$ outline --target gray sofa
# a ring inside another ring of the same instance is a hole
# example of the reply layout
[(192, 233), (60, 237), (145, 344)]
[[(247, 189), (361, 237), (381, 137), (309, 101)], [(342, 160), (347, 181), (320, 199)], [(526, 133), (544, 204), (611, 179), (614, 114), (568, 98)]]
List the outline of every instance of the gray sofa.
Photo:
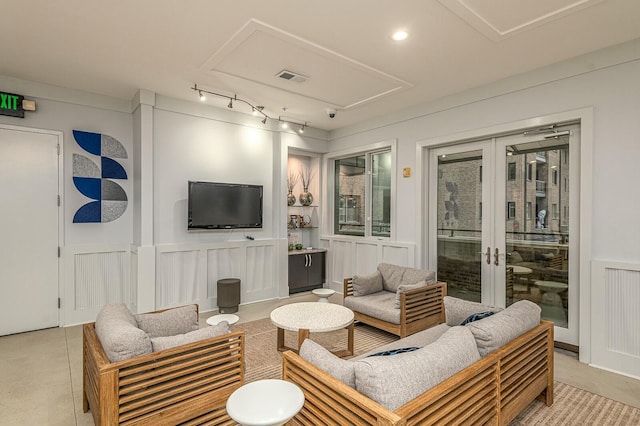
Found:
[(436, 282), (435, 271), (418, 269), (384, 263), (380, 263), (374, 273), (367, 275), (355, 275), (344, 280), (344, 300), (343, 304), (354, 312), (355, 319), (399, 336), (404, 337), (425, 329), (444, 321), (444, 313), (441, 308), (442, 304), (442, 299), (446, 294), (446, 284)]
[[(540, 320), (540, 307), (528, 301), (517, 302), (504, 310), (447, 297), (444, 301), (446, 322), (349, 360), (339, 359), (311, 340), (305, 340), (299, 354), (285, 353), (283, 363), (283, 378), (297, 384), (305, 390), (306, 404), (294, 420), (294, 424), (321, 424), (327, 421), (348, 424), (507, 424), (536, 398), (541, 398), (550, 406), (553, 401), (553, 323)], [(466, 319), (478, 313), (490, 315), (461, 326)]]

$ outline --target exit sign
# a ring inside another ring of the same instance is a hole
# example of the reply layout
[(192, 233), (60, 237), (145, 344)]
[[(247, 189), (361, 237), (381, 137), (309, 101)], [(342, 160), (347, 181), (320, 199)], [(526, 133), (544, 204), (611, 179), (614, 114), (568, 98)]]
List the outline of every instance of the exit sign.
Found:
[(22, 95), (18, 95), (9, 93), (0, 92), (0, 115), (14, 116), (15, 117), (24, 118), (24, 113), (23, 102), (24, 98)]

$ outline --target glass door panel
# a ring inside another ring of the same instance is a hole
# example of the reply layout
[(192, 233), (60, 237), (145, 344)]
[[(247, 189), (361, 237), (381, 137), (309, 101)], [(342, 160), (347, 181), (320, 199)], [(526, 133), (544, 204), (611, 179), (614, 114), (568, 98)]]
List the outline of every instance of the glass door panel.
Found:
[[(490, 244), (483, 240), (483, 206), (488, 205), (483, 200), (486, 195), (483, 190), (483, 172), (489, 169), (483, 165), (483, 150), (481, 146), (480, 149), (468, 151), (456, 151), (450, 148), (436, 150), (437, 162), (437, 199), (436, 203), (437, 217), (437, 274), (438, 280), (446, 282), (448, 295), (468, 300), (479, 302), (483, 301), (483, 278), (486, 274), (487, 257), (486, 252)], [(466, 145), (463, 149), (470, 147)]]
[(571, 132), (562, 128), (555, 128), (551, 133), (543, 134), (510, 136), (497, 139), (496, 155), (504, 164), (505, 178), (496, 195), (496, 208), (504, 212), (503, 234), (498, 235), (496, 241), (497, 247), (504, 247), (503, 266), (506, 276), (506, 283), (503, 296), (507, 306), (520, 300), (528, 300), (540, 305), (542, 318), (555, 323), (557, 340), (577, 341), (577, 330), (569, 331), (569, 320), (572, 316), (571, 307), (578, 301), (571, 300), (574, 291), (570, 291), (571, 277), (569, 273), (570, 239), (569, 213), (571, 180), (572, 174), (569, 147)]

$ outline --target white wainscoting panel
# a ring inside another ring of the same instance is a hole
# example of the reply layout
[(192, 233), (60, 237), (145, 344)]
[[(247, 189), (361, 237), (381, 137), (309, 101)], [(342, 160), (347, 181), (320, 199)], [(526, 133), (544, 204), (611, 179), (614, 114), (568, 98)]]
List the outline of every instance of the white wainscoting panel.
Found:
[(274, 298), (278, 295), (277, 283), (276, 240), (261, 240), (244, 242), (177, 244), (156, 246), (157, 260), (156, 268), (157, 274), (156, 281), (157, 309), (191, 303), (198, 303), (202, 312), (217, 309), (217, 280), (225, 278), (237, 278), (241, 280), (241, 303), (249, 303)]
[(330, 288), (342, 293), (344, 278), (359, 274), (369, 274), (375, 271), (378, 264), (384, 262), (413, 267), (415, 266), (415, 243), (401, 243), (385, 240), (367, 239), (354, 237), (324, 236), (321, 240), (321, 245), (328, 250), (328, 271), (329, 275), (327, 281)]
[(64, 312), (64, 325), (70, 325), (94, 321), (97, 314), (102, 306), (109, 303), (122, 302), (130, 306), (132, 302), (131, 295), (130, 248), (127, 244), (122, 246), (66, 246), (64, 251), (65, 259), (65, 290), (62, 302), (62, 308)]
[(640, 379), (640, 264), (633, 264), (602, 261), (592, 261), (592, 318), (591, 322), (593, 330), (592, 355), (592, 365), (635, 377)]
[(156, 301), (157, 310), (187, 304), (198, 299), (199, 291), (198, 283), (200, 278), (199, 269), (200, 259), (200, 252), (196, 250), (185, 251), (165, 252), (161, 253), (158, 266)]

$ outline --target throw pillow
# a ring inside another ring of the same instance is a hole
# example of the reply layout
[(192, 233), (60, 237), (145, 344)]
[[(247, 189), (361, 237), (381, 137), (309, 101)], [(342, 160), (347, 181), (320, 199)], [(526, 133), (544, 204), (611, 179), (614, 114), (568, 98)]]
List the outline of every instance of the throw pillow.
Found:
[(433, 343), (418, 350), (389, 357), (368, 357), (354, 361), (356, 378), (356, 390), (390, 410), (395, 410), (480, 359), (473, 336), (466, 327), (453, 327), (445, 332), (440, 338)]
[(350, 361), (342, 359), (333, 354), (325, 348), (317, 343), (309, 339), (305, 339), (299, 350), (299, 354), (302, 358), (311, 363), (352, 388), (355, 388), (355, 376), (354, 363)]
[(356, 297), (379, 292), (383, 290), (382, 279), (381, 273), (377, 271), (372, 274), (363, 276), (358, 275), (354, 275), (352, 280), (353, 290), (353, 296), (357, 296)]
[(199, 341), (206, 339), (223, 335), (229, 333), (229, 325), (227, 321), (223, 321), (214, 326), (209, 326), (182, 334), (170, 336), (164, 336), (151, 338), (152, 347), (154, 352), (156, 352), (175, 347)]
[[(393, 292), (397, 291), (399, 285), (402, 284), (403, 277), (407, 268), (403, 266), (401, 266), (385, 263), (380, 263), (377, 268), (382, 277), (382, 281), (383, 289), (387, 291)], [(420, 281), (417, 279), (415, 282)]]
[(135, 315), (137, 326), (148, 334), (150, 338), (172, 336), (183, 334), (199, 329), (199, 323), (196, 305), (190, 305), (171, 309), (158, 313), (148, 313)]
[(127, 307), (121, 303), (106, 305), (101, 309), (97, 316), (95, 324), (95, 330), (105, 353), (108, 359), (112, 362), (122, 361), (152, 352), (152, 346), (148, 335), (142, 330), (135, 326), (135, 319)]
[(472, 322), (474, 322), (490, 316), (494, 314), (495, 313), (491, 311), (488, 311), (480, 313), (475, 313), (466, 318), (460, 325), (463, 326)]
[(460, 325), (466, 318), (475, 313), (479, 313), (488, 311), (497, 312), (504, 310), (502, 308), (485, 305), (476, 302), (472, 302), (449, 296), (444, 297), (445, 316), (447, 325), (452, 326)]
[(395, 308), (400, 309), (401, 305), (401, 298), (400, 293), (404, 291), (411, 290), (422, 287), (424, 287), (430, 284), (426, 281), (421, 281), (414, 284), (405, 284), (399, 285), (397, 291), (396, 290), (395, 304)]
[(464, 327), (470, 330), (475, 339), (479, 353), (483, 357), (504, 345), (508, 343), (512, 340), (540, 324), (541, 307), (527, 300), (523, 300), (515, 303), (497, 314), (480, 321), (472, 322)]
[(366, 356), (368, 357), (381, 356), (391, 356), (409, 352), (412, 352), (421, 348), (419, 347), (408, 347), (404, 348), (401, 348), (384, 351), (368, 355)]

